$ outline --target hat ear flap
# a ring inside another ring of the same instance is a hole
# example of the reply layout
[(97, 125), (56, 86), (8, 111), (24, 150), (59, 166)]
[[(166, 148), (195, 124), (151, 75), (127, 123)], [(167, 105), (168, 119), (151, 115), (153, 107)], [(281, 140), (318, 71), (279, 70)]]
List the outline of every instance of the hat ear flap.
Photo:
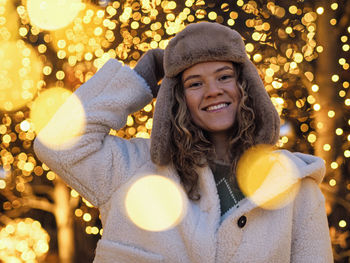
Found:
[(171, 126), (171, 110), (174, 98), (173, 97), (173, 90), (177, 84), (178, 79), (174, 78), (164, 77), (161, 84), (157, 97), (155, 109), (153, 117), (153, 125), (151, 135), (151, 143), (150, 152), (152, 161), (156, 164), (161, 165), (167, 165), (171, 160), (170, 144), (171, 136), (170, 138)]
[(279, 138), (280, 120), (279, 116), (268, 94), (260, 77), (256, 68), (248, 58), (242, 65), (242, 78), (246, 80), (247, 84), (247, 88), (246, 92), (249, 94), (252, 99), (253, 103), (253, 108), (255, 115), (256, 131), (255, 144), (269, 144), (273, 145), (276, 144)]

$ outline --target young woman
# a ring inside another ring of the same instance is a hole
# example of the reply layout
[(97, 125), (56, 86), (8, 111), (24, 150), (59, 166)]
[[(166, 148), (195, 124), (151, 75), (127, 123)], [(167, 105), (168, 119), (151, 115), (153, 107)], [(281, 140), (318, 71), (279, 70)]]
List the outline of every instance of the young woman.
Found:
[[(299, 187), (290, 202), (274, 209), (269, 209), (242, 193), (236, 179), (238, 160), (252, 147), (261, 144), (275, 145), (279, 135), (279, 117), (266, 92), (256, 69), (247, 57), (243, 40), (237, 32), (220, 24), (203, 22), (189, 25), (170, 41), (163, 55), (163, 50), (151, 50), (144, 55), (133, 70), (115, 60), (110, 60), (88, 81), (75, 92), (84, 107), (86, 118), (86, 126), (83, 133), (75, 134), (79, 139), (70, 149), (59, 144), (54, 147), (48, 147), (41, 141), (39, 133), (34, 146), (38, 157), (90, 202), (99, 208), (104, 231), (96, 250), (95, 262), (168, 262), (172, 263), (277, 262), (333, 262), (323, 195), (318, 186), (324, 175), (324, 165), (322, 160), (313, 156), (285, 151), (280, 153), (297, 166), (296, 176)], [(124, 200), (131, 180), (146, 174), (157, 174), (179, 183), (187, 194), (188, 209), (180, 223), (165, 231), (151, 232), (137, 227), (125, 214)], [(153, 97), (157, 97), (151, 140), (138, 138), (126, 140), (108, 134), (111, 128), (118, 130), (124, 126), (128, 115), (143, 108)], [(57, 120), (62, 120), (69, 124), (72, 116), (58, 117), (70, 106), (68, 102), (61, 108), (43, 131), (58, 125)], [(269, 191), (270, 187), (262, 186), (255, 190), (262, 196)], [(258, 182), (260, 170), (255, 168), (253, 176)], [(274, 182), (286, 183), (281, 174)], [(161, 78), (162, 82), (158, 93), (157, 83)]]

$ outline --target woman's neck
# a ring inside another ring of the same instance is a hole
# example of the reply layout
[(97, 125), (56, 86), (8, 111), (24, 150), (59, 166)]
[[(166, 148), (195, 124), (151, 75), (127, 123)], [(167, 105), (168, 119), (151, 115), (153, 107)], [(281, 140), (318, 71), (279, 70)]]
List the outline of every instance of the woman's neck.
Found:
[(212, 133), (211, 135), (210, 133), (210, 138), (214, 146), (216, 157), (215, 157), (218, 161), (226, 163), (230, 163), (229, 150), (228, 152), (229, 146), (229, 135), (228, 137), (227, 133)]

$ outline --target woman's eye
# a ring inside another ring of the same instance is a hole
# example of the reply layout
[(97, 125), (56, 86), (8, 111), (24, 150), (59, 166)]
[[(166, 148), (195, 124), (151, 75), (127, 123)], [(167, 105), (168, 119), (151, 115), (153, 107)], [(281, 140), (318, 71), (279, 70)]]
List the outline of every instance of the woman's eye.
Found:
[(225, 81), (226, 80), (233, 78), (233, 76), (231, 75), (224, 75), (220, 77), (219, 80)]
[(193, 88), (200, 87), (202, 83), (200, 82), (192, 82), (194, 83), (190, 83), (188, 86), (188, 88)]

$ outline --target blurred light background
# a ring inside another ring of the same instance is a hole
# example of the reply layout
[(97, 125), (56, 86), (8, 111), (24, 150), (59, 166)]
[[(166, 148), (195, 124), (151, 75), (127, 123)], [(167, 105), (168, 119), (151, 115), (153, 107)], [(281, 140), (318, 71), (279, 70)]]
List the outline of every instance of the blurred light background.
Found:
[[(228, 1), (198, 0), (172, 1), (150, 0), (120, 0), (0, 0), (0, 218), (0, 262), (92, 262), (95, 246), (103, 231), (97, 210), (73, 189), (68, 188), (55, 173), (37, 159), (33, 151), (32, 144), (38, 130), (48, 121), (42, 116), (51, 116), (64, 99), (92, 76), (109, 58), (115, 58), (133, 67), (144, 52), (152, 48), (165, 48), (169, 39), (188, 24), (203, 21), (215, 21), (229, 26), (240, 32), (245, 39), (247, 52), (257, 67), (282, 121), (281, 134), (277, 147), (318, 155), (326, 161), (327, 174), (321, 187), (326, 199), (326, 208), (330, 226), (335, 262), (350, 262), (350, 239), (349, 235), (350, 213), (350, 113), (349, 74), (350, 48), (350, 0), (249, 1), (237, 0)], [(142, 110), (128, 117), (127, 126), (118, 131), (111, 130), (111, 134), (128, 139), (135, 137), (149, 138), (152, 127), (154, 101)]]

